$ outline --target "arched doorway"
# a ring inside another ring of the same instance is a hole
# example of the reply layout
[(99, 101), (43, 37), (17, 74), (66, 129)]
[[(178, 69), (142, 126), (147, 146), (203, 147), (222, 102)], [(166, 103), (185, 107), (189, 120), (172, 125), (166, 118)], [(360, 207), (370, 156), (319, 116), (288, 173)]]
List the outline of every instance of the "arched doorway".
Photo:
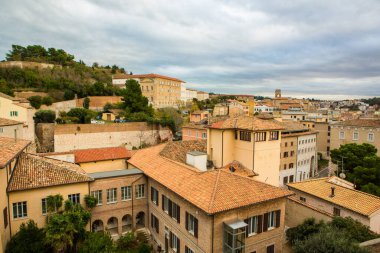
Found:
[(112, 235), (117, 235), (118, 233), (118, 219), (114, 217), (113, 217), (109, 218), (109, 219), (107, 223), (107, 231)]
[(99, 220), (95, 220), (92, 224), (92, 231), (95, 232), (103, 231), (104, 229), (103, 221)]
[(128, 215), (125, 215), (122, 219), (122, 233), (128, 232), (132, 230), (132, 216), (127, 214)]
[(145, 227), (145, 213), (141, 211), (142, 212), (139, 212), (136, 216), (136, 227), (137, 229)]

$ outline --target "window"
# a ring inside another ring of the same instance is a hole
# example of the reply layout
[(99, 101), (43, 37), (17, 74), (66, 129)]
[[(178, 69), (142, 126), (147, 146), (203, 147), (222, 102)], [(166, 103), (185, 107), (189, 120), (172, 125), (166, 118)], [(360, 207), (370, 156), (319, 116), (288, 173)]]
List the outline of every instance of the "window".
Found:
[(258, 132), (256, 133), (255, 134), (255, 141), (258, 142), (262, 141), (266, 141), (266, 132)]
[(167, 213), (169, 213), (169, 200), (166, 196), (162, 195), (162, 210)]
[[(179, 223), (180, 223), (180, 206), (179, 206), (175, 203), (169, 200), (169, 215)], [(171, 205), (171, 209), (170, 207)]]
[(293, 142), (291, 142), (291, 146), (293, 146)]
[(186, 246), (185, 247), (185, 253), (196, 253), (194, 251)]
[(202, 139), (207, 139), (207, 133), (202, 133)]
[(111, 189), (107, 189), (107, 204), (109, 204), (116, 203), (117, 201), (117, 188), (109, 188)]
[(80, 194), (78, 193), (76, 194), (72, 194), (68, 195), (68, 199), (73, 203), (76, 204), (80, 204)]
[(339, 139), (345, 139), (345, 132), (339, 132)]
[(17, 117), (18, 115), (18, 111), (10, 111), (10, 116), (13, 117)]
[(13, 218), (15, 219), (19, 218), (23, 218), (27, 217), (27, 202), (25, 201), (23, 202), (21, 202), (13, 203)]
[(5, 228), (7, 228), (8, 224), (8, 210), (6, 206), (3, 210), (4, 227)]
[(99, 206), (102, 205), (102, 190), (95, 190), (97, 191), (92, 191), (91, 194), (97, 201), (97, 205)]
[(290, 154), (291, 157), (295, 156), (294, 155), (294, 151), (291, 151)]
[(125, 187), (121, 187), (121, 194), (122, 200), (131, 200), (132, 198), (132, 191), (131, 186), (123, 186)]
[(288, 152), (284, 152), (284, 157), (283, 155), (284, 158), (288, 157)]
[(0, 133), (3, 133), (4, 132), (2, 127), (0, 127)]
[(289, 169), (293, 169), (294, 167), (294, 163), (290, 163), (289, 165)]
[(136, 198), (141, 198), (145, 197), (145, 184), (141, 184), (137, 185), (135, 191), (136, 189)]
[(335, 207), (334, 206), (333, 212), (334, 216), (340, 216), (340, 209)]
[(368, 141), (373, 142), (374, 140), (374, 133), (368, 133)]
[(158, 205), (159, 204), (158, 200), (159, 196), (158, 190), (154, 189), (156, 188), (151, 187), (151, 200), (154, 204)]
[(41, 201), (42, 214), (45, 215), (47, 214), (47, 199), (45, 198), (44, 197)]
[(306, 198), (304, 197), (300, 197), (300, 200), (304, 202), (306, 202)]
[(285, 141), (285, 147), (289, 146), (288, 145), (287, 141), (286, 143)]
[(174, 233), (170, 232), (170, 246), (173, 250), (173, 251), (177, 252), (180, 247), (180, 241), (179, 239)]
[(275, 246), (273, 245), (269, 245), (271, 246), (267, 246), (267, 251), (265, 252), (270, 253), (275, 253)]
[(263, 227), (264, 231), (265, 231), (280, 227), (281, 210), (276, 210), (278, 211), (272, 211), (264, 214), (264, 225)]
[(286, 185), (288, 182), (288, 176), (285, 176), (283, 179), (283, 185)]
[(271, 131), (270, 134), (270, 140), (278, 140), (279, 138), (279, 132), (277, 131)]
[(191, 234), (198, 238), (198, 220), (192, 215), (186, 212), (186, 222), (185, 226), (187, 231)]
[(275, 223), (275, 212), (273, 211), (271, 212), (269, 212), (268, 219), (268, 228), (274, 228), (276, 224)]
[(353, 140), (358, 140), (359, 136), (359, 133), (358, 132), (354, 132), (353, 135)]
[(251, 132), (247, 131), (240, 131), (240, 140), (247, 141), (251, 141)]
[(290, 183), (294, 182), (294, 176), (292, 175), (289, 176), (289, 181)]
[(156, 233), (159, 233), (159, 221), (157, 217), (152, 214), (151, 215), (151, 227), (155, 229)]
[(261, 228), (259, 228), (261, 223), (261, 220), (262, 216), (255, 216), (251, 217), (244, 221), (248, 224), (246, 235), (247, 236), (251, 236), (256, 234), (261, 233)]

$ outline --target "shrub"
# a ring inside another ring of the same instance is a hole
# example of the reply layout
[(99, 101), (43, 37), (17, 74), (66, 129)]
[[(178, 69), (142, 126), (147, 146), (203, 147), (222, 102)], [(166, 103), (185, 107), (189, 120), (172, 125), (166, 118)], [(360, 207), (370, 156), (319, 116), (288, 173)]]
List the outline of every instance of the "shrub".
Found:
[(35, 109), (39, 109), (41, 107), (42, 101), (42, 97), (40, 96), (32, 96), (28, 98), (29, 101), (31, 106), (35, 108)]
[(54, 123), (56, 116), (55, 112), (51, 110), (40, 110), (36, 112), (34, 117), (33, 118), (36, 124), (39, 123)]

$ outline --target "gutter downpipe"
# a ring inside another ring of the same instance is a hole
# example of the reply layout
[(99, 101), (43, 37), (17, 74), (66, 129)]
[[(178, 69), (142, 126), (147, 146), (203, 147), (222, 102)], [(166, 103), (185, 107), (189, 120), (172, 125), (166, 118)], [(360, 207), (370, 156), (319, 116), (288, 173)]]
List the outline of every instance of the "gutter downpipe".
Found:
[(223, 167), (224, 163), (224, 131), (226, 130), (222, 130), (222, 155), (221, 160), (222, 158), (221, 167)]

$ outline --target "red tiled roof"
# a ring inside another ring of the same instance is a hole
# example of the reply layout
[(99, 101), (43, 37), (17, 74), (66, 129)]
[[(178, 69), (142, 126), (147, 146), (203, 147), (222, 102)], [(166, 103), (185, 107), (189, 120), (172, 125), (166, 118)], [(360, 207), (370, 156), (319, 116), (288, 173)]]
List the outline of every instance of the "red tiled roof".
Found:
[(185, 83), (185, 82), (179, 79), (162, 75), (151, 73), (149, 74), (139, 74), (135, 75), (121, 74), (117, 74), (113, 75), (112, 79), (123, 79), (140, 78), (158, 78), (170, 80), (180, 82)]
[(94, 180), (86, 174), (78, 165), (53, 159), (42, 157), (35, 155), (22, 153), (14, 170), (7, 189), (9, 192), (53, 186), (77, 183), (88, 182)]
[(278, 122), (278, 121), (271, 119), (261, 119), (257, 117), (245, 116), (239, 116), (237, 117), (229, 118), (225, 120), (213, 123), (212, 123), (210, 128), (227, 129), (241, 129), (254, 131), (261, 130), (280, 130), (285, 129)]
[(75, 159), (75, 163), (81, 163), (88, 162), (101, 161), (119, 159), (126, 159), (131, 157), (131, 153), (124, 147), (111, 147), (109, 148), (101, 148), (91, 149), (75, 150), (74, 153)]
[(0, 160), (0, 168), (5, 167), (8, 163), (10, 161), (13, 159), (25, 149), (30, 143), (30, 141), (17, 139), (4, 137), (0, 137), (0, 153), (1, 151)]
[(166, 143), (137, 151), (134, 155), (128, 162), (132, 165), (142, 170), (144, 174), (160, 183), (192, 204), (209, 214), (212, 214), (259, 203), (289, 196), (293, 193), (289, 191), (264, 183), (260, 182), (248, 177), (236, 174), (220, 169), (201, 172), (194, 168), (178, 162), (169, 159), (160, 155), (160, 152), (165, 152)]
[(22, 124), (24, 123), (18, 121), (2, 118), (0, 118), (0, 126), (8, 126)]

